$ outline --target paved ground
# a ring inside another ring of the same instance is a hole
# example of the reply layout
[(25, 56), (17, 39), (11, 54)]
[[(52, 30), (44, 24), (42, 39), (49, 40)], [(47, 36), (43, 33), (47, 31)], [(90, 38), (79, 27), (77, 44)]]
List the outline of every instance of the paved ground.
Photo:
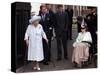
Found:
[[(56, 61), (57, 57), (57, 49), (55, 48), (57, 48), (56, 44), (56, 40), (55, 38), (52, 42), (52, 47), (51, 51), (52, 57), (50, 58), (52, 58), (50, 63), (48, 64), (50, 65), (44, 65), (41, 63), (40, 62), (41, 71), (49, 71), (62, 70), (68, 70), (77, 69), (79, 68), (74, 68), (71, 62), (72, 51), (73, 49), (72, 45), (75, 40), (76, 36), (77, 36), (77, 32), (76, 27), (73, 27), (73, 40), (68, 40), (68, 46), (67, 44), (68, 50), (68, 60), (63, 59), (63, 55), (62, 58), (62, 60), (60, 61)], [(22, 68), (17, 69), (17, 72), (21, 72), (19, 73), (24, 72), (37, 72), (33, 70), (32, 67), (32, 63), (30, 63), (26, 65), (21, 67)], [(95, 68), (94, 64), (92, 62), (92, 64), (86, 67), (87, 68)], [(83, 69), (84, 69), (84, 68), (83, 67)]]

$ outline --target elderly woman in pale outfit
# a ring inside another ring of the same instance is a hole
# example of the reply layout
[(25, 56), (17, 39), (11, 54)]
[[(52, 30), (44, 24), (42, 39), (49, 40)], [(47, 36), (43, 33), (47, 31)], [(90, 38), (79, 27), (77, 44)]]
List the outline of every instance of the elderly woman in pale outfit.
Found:
[(82, 63), (87, 61), (89, 56), (89, 49), (90, 45), (92, 42), (92, 40), (90, 32), (87, 31), (87, 27), (86, 26), (82, 26), (81, 28), (81, 32), (79, 33), (77, 38), (76, 39), (76, 40), (73, 45), (74, 48), (72, 56), (72, 62), (76, 65), (74, 66), (81, 67), (82, 67)]
[(40, 16), (34, 16), (29, 20), (30, 24), (31, 25), (28, 25), (25, 35), (24, 41), (25, 40), (28, 47), (28, 59), (29, 61), (33, 61), (33, 69), (40, 70), (39, 63), (40, 60), (41, 62), (44, 58), (43, 51), (42, 38), (44, 38), (48, 43), (48, 40), (44, 31), (43, 30), (42, 25), (39, 24), (39, 22), (41, 18)]

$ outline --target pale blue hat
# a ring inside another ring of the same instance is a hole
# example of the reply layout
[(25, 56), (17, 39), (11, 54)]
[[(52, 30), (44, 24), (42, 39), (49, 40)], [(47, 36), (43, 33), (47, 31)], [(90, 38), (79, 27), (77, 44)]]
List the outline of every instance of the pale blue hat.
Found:
[(38, 20), (39, 22), (41, 19), (41, 17), (36, 15), (34, 17), (33, 15), (29, 21), (29, 23), (33, 23), (33, 22)]

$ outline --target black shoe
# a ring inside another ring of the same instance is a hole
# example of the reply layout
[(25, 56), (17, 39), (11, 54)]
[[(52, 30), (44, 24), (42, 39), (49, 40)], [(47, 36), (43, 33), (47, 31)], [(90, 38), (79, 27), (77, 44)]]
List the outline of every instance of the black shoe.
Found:
[(45, 65), (49, 65), (49, 63), (47, 62), (42, 63)]
[(77, 68), (75, 67), (77, 67), (77, 63), (75, 62), (73, 62), (73, 67)]

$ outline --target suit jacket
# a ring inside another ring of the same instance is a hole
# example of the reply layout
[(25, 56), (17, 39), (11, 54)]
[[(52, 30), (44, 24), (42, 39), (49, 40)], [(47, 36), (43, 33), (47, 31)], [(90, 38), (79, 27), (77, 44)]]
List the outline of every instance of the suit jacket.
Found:
[(68, 18), (68, 14), (65, 12), (59, 13), (61, 12), (57, 12), (55, 15), (55, 26), (56, 36), (58, 36), (58, 37), (62, 35), (62, 33), (65, 33), (63, 32), (67, 33), (68, 29), (68, 25), (69, 23)]
[[(45, 17), (43, 21), (43, 19), (40, 20), (40, 23), (43, 27), (45, 34), (46, 32), (47, 38), (51, 38), (53, 36), (52, 29), (53, 28), (51, 16), (48, 12), (46, 15), (45, 13)], [(42, 19), (42, 14), (43, 13), (39, 14), (41, 17)]]
[(70, 24), (72, 24), (73, 12), (73, 10), (71, 8), (70, 10), (66, 9), (65, 12), (68, 13), (68, 16)]
[(55, 24), (55, 20), (54, 16), (55, 16), (53, 11), (51, 10), (49, 10), (50, 19), (50, 23), (53, 29)]

